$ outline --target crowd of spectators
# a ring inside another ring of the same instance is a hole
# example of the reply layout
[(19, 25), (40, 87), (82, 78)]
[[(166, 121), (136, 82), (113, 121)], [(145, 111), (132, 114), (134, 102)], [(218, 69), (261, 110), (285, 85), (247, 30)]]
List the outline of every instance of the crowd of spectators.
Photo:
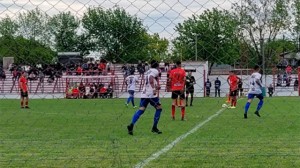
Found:
[(71, 99), (86, 99), (109, 98), (113, 98), (113, 89), (111, 84), (110, 83), (107, 87), (105, 84), (99, 83), (101, 84), (91, 83), (83, 84), (83, 82), (80, 82), (82, 83), (70, 85), (67, 90), (66, 97), (66, 98)]

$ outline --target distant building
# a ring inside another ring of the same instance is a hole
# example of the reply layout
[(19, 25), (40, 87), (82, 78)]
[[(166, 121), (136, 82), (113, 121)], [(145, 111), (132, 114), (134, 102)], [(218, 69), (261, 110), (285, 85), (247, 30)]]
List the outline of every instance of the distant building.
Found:
[(57, 56), (58, 60), (58, 62), (64, 65), (69, 64), (75, 64), (82, 63), (83, 61), (83, 56), (79, 53), (81, 52), (58, 52)]
[(292, 67), (296, 67), (300, 66), (300, 52), (294, 53), (296, 52), (288, 52), (280, 54), (280, 59), (277, 65), (279, 67), (281, 66), (286, 67), (287, 65), (291, 65)]

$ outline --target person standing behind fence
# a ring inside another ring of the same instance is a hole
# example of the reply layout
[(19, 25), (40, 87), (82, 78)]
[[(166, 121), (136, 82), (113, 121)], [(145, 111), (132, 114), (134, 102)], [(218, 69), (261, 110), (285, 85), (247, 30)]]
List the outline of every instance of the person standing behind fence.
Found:
[(193, 102), (194, 88), (194, 84), (196, 84), (196, 82), (194, 76), (192, 76), (192, 72), (188, 72), (188, 75), (186, 77), (186, 106), (188, 106), (188, 98), (189, 94), (191, 95), (190, 106), (192, 106)]
[(220, 91), (221, 81), (217, 78), (219, 77), (217, 77), (214, 83), (215, 87), (215, 97), (217, 97), (217, 94), (219, 98), (220, 96)]
[(212, 85), (210, 81), (209, 80), (208, 78), (206, 82), (205, 82), (206, 96), (207, 97), (211, 96), (210, 95), (210, 90)]

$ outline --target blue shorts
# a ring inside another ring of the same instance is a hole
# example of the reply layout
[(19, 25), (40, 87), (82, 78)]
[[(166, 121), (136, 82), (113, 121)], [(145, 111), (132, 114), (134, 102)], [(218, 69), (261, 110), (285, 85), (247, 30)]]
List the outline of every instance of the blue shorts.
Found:
[(160, 101), (158, 97), (154, 98), (141, 98), (140, 103), (140, 107), (145, 107), (146, 108), (150, 102), (150, 106), (151, 105), (156, 108), (157, 106), (161, 105), (160, 102)]
[(128, 93), (131, 94), (129, 95), (133, 97), (135, 92), (134, 90), (128, 90)]
[(263, 97), (262, 93), (260, 94), (248, 94), (248, 99), (252, 99), (256, 97), (261, 100), (263, 99)]

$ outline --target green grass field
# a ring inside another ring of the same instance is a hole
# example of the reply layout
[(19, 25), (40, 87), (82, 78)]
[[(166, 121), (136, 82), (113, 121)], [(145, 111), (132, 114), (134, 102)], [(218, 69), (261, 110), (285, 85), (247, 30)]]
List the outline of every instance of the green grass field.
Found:
[[(30, 100), (31, 109), (19, 109), (19, 100), (0, 100), (0, 167), (115, 167), (132, 167), (148, 158), (153, 154), (161, 150), (180, 136), (185, 134), (220, 110), (225, 99), (205, 98), (194, 99), (194, 106), (186, 109), (187, 121), (179, 121), (181, 111), (177, 108), (177, 120), (172, 121), (170, 117), (170, 99), (162, 99), (163, 111), (159, 126), (163, 134), (158, 135), (151, 132), (154, 110), (151, 106), (138, 121), (134, 131), (134, 136), (127, 135), (126, 127), (130, 122), (134, 111), (131, 107), (127, 108), (124, 105), (125, 99), (97, 100)], [(246, 99), (241, 99), (238, 103), (238, 109), (226, 109), (206, 123), (198, 130), (176, 144), (168, 151), (150, 162), (144, 167), (189, 167), (271, 167), (286, 168), (295, 167), (300, 167), (300, 102), (298, 97), (265, 98), (265, 104), (261, 112), (262, 117), (258, 118), (253, 113), (256, 107), (257, 101), (256, 99), (250, 107), (248, 119), (243, 119), (243, 109)], [(140, 100), (136, 99), (136, 104)]]

